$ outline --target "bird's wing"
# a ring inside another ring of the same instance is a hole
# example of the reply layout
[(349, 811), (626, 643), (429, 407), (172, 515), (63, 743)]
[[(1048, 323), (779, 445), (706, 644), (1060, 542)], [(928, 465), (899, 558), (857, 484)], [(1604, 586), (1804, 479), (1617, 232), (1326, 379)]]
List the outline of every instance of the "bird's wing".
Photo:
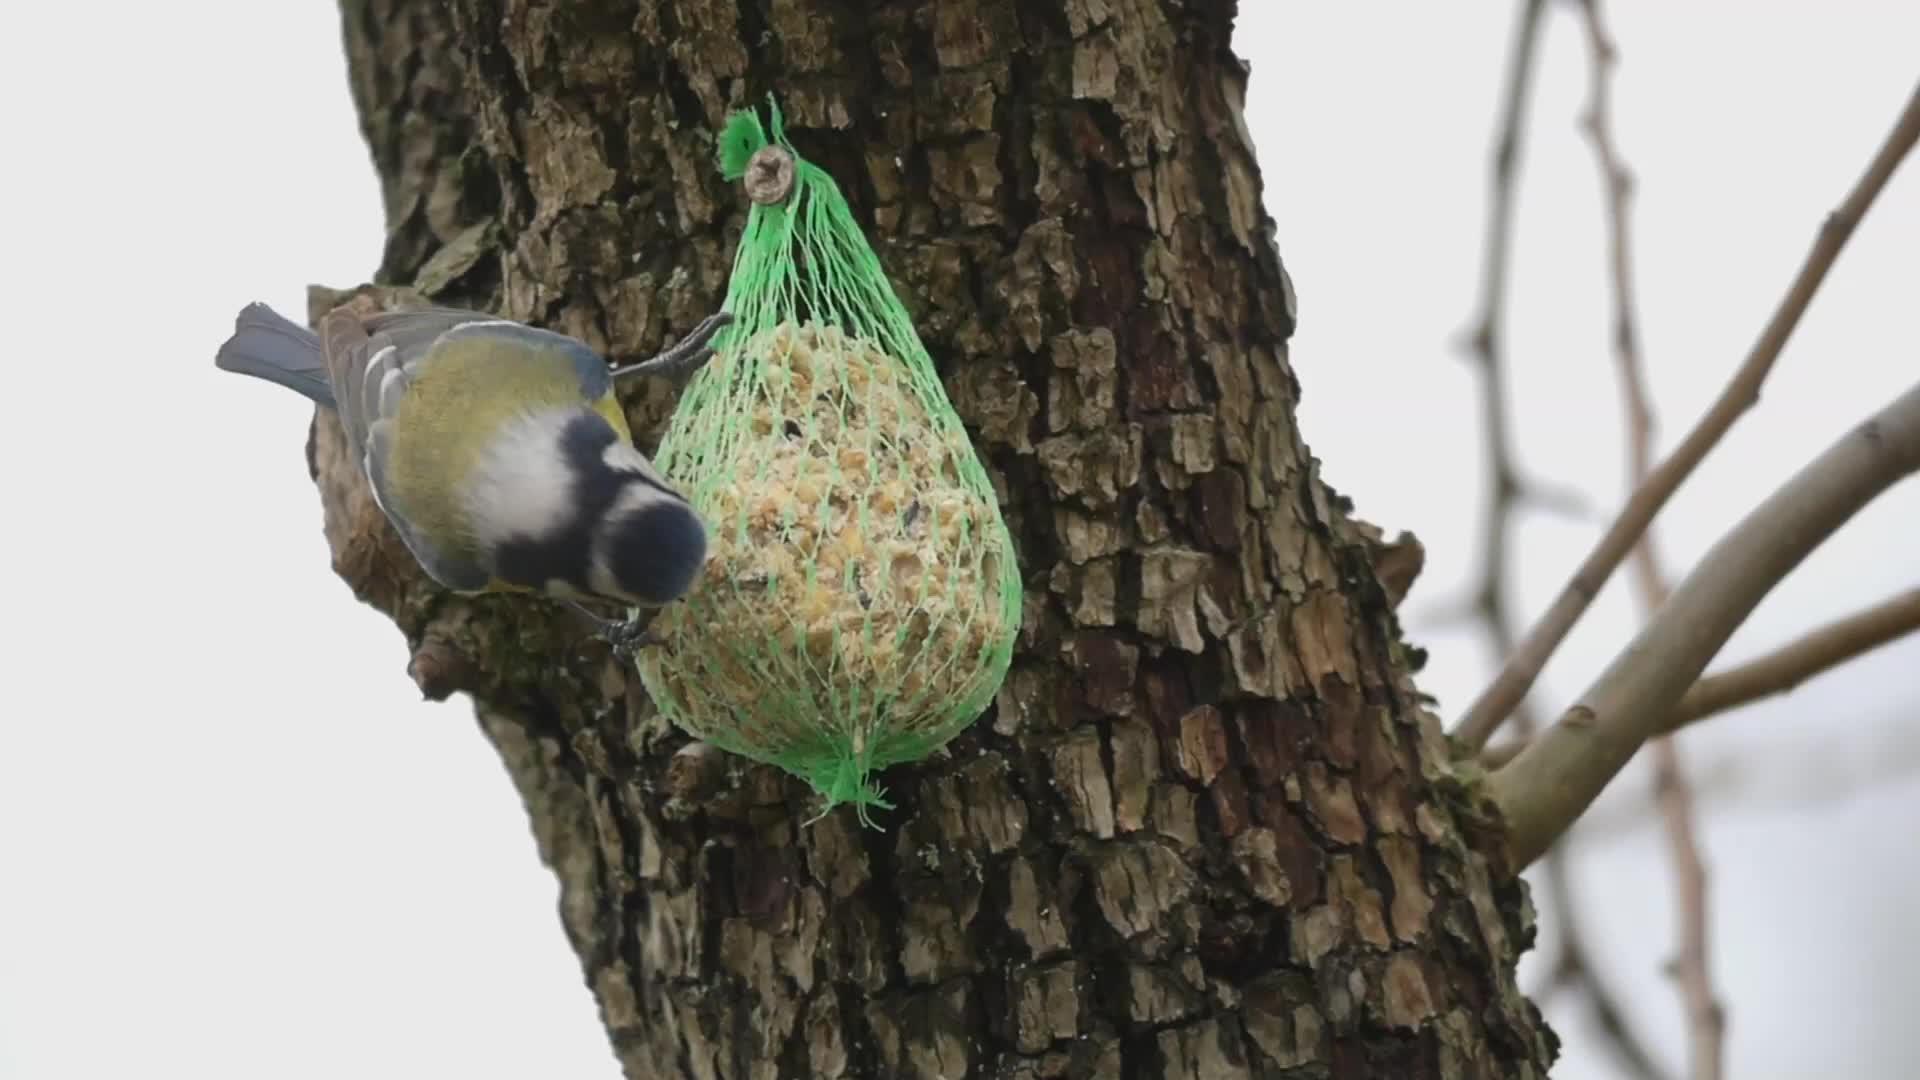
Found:
[(364, 453), (372, 423), (393, 416), (437, 346), (474, 334), (511, 340), (522, 347), (488, 354), (571, 374), (577, 379), (581, 402), (592, 404), (609, 396), (613, 390), (612, 374), (601, 356), (575, 338), (471, 311), (440, 307), (363, 316), (344, 310), (334, 311), (322, 321), (321, 344), (338, 409), (356, 453)]
[(392, 344), (403, 366), (416, 362), (443, 338), (456, 338), (469, 333), (484, 334), (514, 341), (525, 347), (513, 355), (544, 360), (563, 357), (579, 378), (584, 401), (598, 401), (613, 391), (612, 373), (605, 360), (577, 338), (477, 312), (444, 308), (382, 313), (363, 320), (368, 335), (380, 348)]
[(412, 512), (398, 503), (389, 476), (394, 417), (419, 364), (441, 334), (462, 323), (476, 320), (471, 312), (424, 312), (427, 317), (395, 324), (388, 315), (366, 320), (345, 310), (333, 312), (321, 321), (321, 340), (339, 416), (353, 454), (360, 462), (379, 506), (423, 569), (443, 586), (460, 591), (478, 591), (490, 580), (484, 568), (466, 556), (439, 548), (411, 524)]
[(371, 425), (365, 459), (365, 471), (376, 500), (406, 546), (428, 575), (444, 586), (455, 591), (476, 592), (488, 587), (491, 576), (485, 568), (468, 557), (443, 551), (410, 525), (406, 517), (394, 510), (394, 494), (388, 478), (387, 464), (391, 452), (392, 421), (380, 418)]

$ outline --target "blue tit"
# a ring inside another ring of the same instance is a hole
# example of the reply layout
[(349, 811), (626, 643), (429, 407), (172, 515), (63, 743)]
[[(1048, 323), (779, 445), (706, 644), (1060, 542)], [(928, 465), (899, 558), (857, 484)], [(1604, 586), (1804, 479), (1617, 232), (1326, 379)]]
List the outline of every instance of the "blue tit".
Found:
[(733, 318), (724, 312), (709, 317), (684, 339), (650, 360), (615, 371), (588, 345), (572, 337), (470, 311), (439, 308), (365, 315), (343, 308), (324, 316), (318, 335), (256, 302), (240, 310), (233, 334), (217, 352), (216, 367), (276, 382), (337, 411), (352, 456), (360, 462), (377, 504), (428, 577), (457, 593), (529, 592), (564, 601), (596, 620), (616, 643), (637, 647), (652, 641), (633, 624), (616, 624), (593, 615), (578, 601), (595, 600), (654, 609), (679, 599), (691, 586), (706, 557), (707, 531), (695, 511), (635, 447), (614, 387), (627, 374), (687, 375), (713, 355), (709, 342)]

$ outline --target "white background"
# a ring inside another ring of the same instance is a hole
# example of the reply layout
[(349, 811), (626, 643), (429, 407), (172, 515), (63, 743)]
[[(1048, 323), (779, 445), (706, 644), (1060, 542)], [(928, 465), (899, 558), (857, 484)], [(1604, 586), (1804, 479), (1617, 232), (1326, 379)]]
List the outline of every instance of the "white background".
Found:
[[(298, 317), (309, 281), (349, 286), (372, 273), (382, 239), (377, 187), (350, 108), (334, 6), (201, 1), (190, 5), (17, 5), (0, 40), (7, 380), (4, 409), (6, 636), (0, 728), (0, 1079), (617, 1076), (514, 792), (461, 701), (419, 704), (398, 633), (333, 577), (301, 451), (310, 408), (290, 392), (214, 371), (210, 359), (240, 303), (261, 298)], [(1330, 480), (1387, 529), (1414, 528), (1431, 554), (1409, 616), (1434, 658), (1422, 681), (1454, 716), (1491, 670), (1478, 634), (1428, 622), (1471, 577), (1481, 471), (1474, 374), (1454, 346), (1472, 316), (1485, 204), (1483, 185), (1512, 4), (1282, 5), (1245, 0), (1238, 46), (1254, 65), (1249, 117), (1302, 316), (1293, 356), (1306, 395), (1301, 420)], [(1888, 3), (1721, 3), (1616, 4), (1621, 147), (1642, 180), (1635, 215), (1646, 349), (1668, 446), (1696, 417), (1757, 334), (1826, 214), (1854, 181), (1919, 78), (1920, 7)], [(1714, 972), (1729, 1010), (1731, 1077), (1908, 1076), (1920, 1069), (1905, 1001), (1920, 954), (1909, 916), (1917, 899), (1919, 642), (1907, 642), (1684, 740), (1702, 787), (1716, 936)], [(1611, 508), (1623, 493), (1597, 173), (1576, 123), (1588, 77), (1578, 21), (1552, 4), (1526, 156), (1510, 328), (1519, 446), (1529, 469)], [(1764, 401), (1676, 498), (1659, 531), (1669, 562), (1682, 569), (1785, 474), (1914, 379), (1920, 263), (1920, 163), (1908, 163), (1846, 251), (1769, 383)], [(1637, 767), (1604, 799), (1577, 852), (1576, 874), (1601, 963), (1670, 1070), (1682, 1064), (1681, 1014), (1659, 967), (1673, 945), (1669, 877)], [(1765, 602), (1723, 659), (1745, 657), (1920, 578), (1920, 484), (1906, 484), (1868, 509)], [(1630, 633), (1636, 617), (1625, 588), (1610, 589), (1547, 672), (1542, 705), (1563, 704)], [(1516, 585), (1531, 614), (1544, 604), (1594, 538), (1597, 523), (1529, 517)], [(1558, 1078), (1616, 1076), (1571, 997), (1550, 1012), (1567, 1045)]]

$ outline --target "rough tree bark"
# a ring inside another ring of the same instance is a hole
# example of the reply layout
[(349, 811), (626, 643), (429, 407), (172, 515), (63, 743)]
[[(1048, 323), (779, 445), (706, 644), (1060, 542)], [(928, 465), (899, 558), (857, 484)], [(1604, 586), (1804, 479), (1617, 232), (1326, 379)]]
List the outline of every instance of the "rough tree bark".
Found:
[[(1322, 482), (1293, 422), (1299, 393), (1286, 350), (1294, 316), (1241, 107), (1248, 71), (1228, 48), (1233, 5), (1154, 0), (663, 0), (342, 0), (351, 85), (384, 190), (390, 236), (372, 293), (488, 308), (577, 334), (622, 361), (644, 356), (718, 305), (746, 202), (716, 176), (712, 139), (728, 110), (778, 92), (800, 150), (835, 173), (874, 240), (1004, 494), (1030, 594), (1019, 656), (995, 709), (935, 760), (882, 777), (900, 805), (872, 832), (843, 810), (808, 828), (809, 797), (778, 772), (695, 751), (654, 714), (634, 678), (552, 604), (448, 598), (414, 570), (343, 457), (332, 417), (318, 417), (309, 448), (338, 571), (361, 598), (395, 617), (429, 697), (467, 691), (525, 802), (543, 855), (562, 885), (561, 917), (629, 1077), (1530, 1077), (1544, 1075), (1555, 1041), (1513, 977), (1533, 929), (1523, 887), (1504, 870), (1484, 801), (1455, 778), (1357, 524)], [(667, 386), (644, 385), (628, 406), (648, 450), (672, 402)], [(344, 297), (316, 288), (315, 310)]]

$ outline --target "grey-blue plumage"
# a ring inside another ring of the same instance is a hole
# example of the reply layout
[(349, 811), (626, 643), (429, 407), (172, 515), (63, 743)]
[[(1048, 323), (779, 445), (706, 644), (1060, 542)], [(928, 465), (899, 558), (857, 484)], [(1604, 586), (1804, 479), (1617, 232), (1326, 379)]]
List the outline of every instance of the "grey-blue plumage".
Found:
[(322, 405), (332, 407), (335, 401), (318, 335), (278, 314), (264, 304), (254, 303), (246, 306), (238, 315), (234, 334), (218, 351), (215, 362), (218, 368), (269, 380), (294, 390)]

